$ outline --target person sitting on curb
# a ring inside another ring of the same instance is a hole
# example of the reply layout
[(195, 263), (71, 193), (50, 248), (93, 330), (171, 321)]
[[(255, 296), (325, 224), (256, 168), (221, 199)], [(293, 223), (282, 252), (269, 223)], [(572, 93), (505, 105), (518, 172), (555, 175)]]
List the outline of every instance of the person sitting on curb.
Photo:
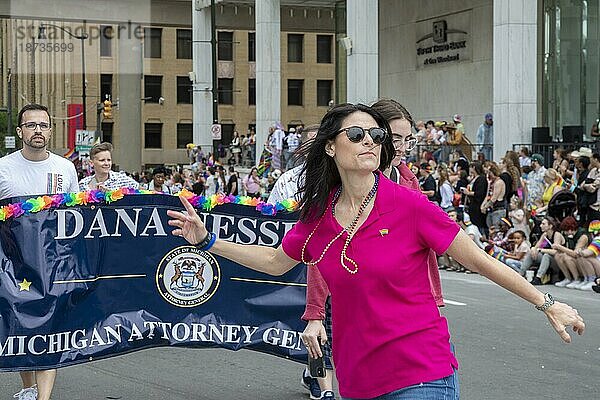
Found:
[(558, 231), (557, 223), (552, 217), (544, 217), (540, 225), (542, 234), (539, 240), (526, 256), (523, 260), (521, 268), (519, 272), (524, 277), (526, 273), (534, 264), (540, 265), (536, 274), (531, 282), (534, 285), (541, 285), (549, 281), (546, 275), (552, 264), (555, 262), (554, 257), (558, 251), (552, 248), (552, 244), (564, 245), (565, 241), (563, 235)]
[(600, 261), (597, 256), (600, 256), (600, 221), (596, 220), (589, 223), (590, 224), (589, 230), (594, 232), (595, 236), (588, 247), (585, 249), (577, 249), (576, 253), (580, 258), (578, 260), (584, 271), (585, 275), (583, 279), (584, 283), (577, 287), (579, 290), (589, 291), (593, 290), (593, 286), (599, 285), (598, 278), (600, 275)]
[(580, 277), (586, 278), (583, 270), (583, 266), (578, 257), (577, 251), (585, 249), (589, 243), (589, 238), (584, 229), (580, 227), (574, 217), (570, 216), (562, 220), (560, 228), (565, 238), (565, 245), (553, 244), (552, 248), (558, 251), (555, 257), (558, 266), (565, 277), (562, 281), (554, 283), (556, 287), (578, 288), (587, 282), (585, 279), (580, 279)]

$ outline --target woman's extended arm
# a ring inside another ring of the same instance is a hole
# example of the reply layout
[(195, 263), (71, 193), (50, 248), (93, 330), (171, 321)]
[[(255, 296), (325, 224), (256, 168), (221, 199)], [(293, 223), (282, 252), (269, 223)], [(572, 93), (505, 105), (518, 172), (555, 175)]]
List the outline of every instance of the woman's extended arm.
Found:
[[(245, 245), (219, 240), (218, 239), (210, 250), (214, 254), (227, 258), (241, 265), (254, 270), (272, 275), (281, 275), (293, 268), (299, 262), (286, 255), (281, 246), (277, 248), (255, 245)], [(169, 225), (177, 227), (171, 233), (176, 236), (182, 236), (191, 244), (196, 244), (202, 241), (207, 236), (208, 232), (204, 224), (192, 206), (185, 197), (179, 197), (187, 212), (187, 215), (179, 211), (168, 210), (167, 213), (172, 219), (168, 221)]]
[[(539, 291), (516, 272), (479, 249), (463, 231), (459, 232), (446, 252), (463, 266), (480, 274), (529, 302), (535, 305), (542, 305), (545, 301), (544, 294)], [(585, 326), (584, 321), (572, 307), (564, 303), (556, 302), (544, 311), (552, 326), (565, 342), (569, 343), (572, 339), (566, 331), (567, 326), (572, 326), (574, 331), (580, 335), (584, 334)]]

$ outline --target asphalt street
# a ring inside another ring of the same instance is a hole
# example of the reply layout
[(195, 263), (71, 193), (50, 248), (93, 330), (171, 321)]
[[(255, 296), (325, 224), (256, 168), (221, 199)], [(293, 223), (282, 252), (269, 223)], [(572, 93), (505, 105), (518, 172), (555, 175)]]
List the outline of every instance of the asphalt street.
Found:
[[(583, 337), (575, 337), (572, 344), (564, 344), (550, 326), (544, 315), (525, 302), (479, 276), (442, 271), (444, 293), (448, 303), (443, 312), (447, 317), (460, 366), (461, 399), (524, 399), (600, 399), (600, 294), (546, 286), (541, 290), (550, 291), (557, 299), (575, 306), (586, 320), (587, 332)], [(302, 366), (286, 360), (250, 351), (241, 351), (159, 348), (59, 370), (53, 399), (170, 399), (174, 400), (195, 399), (212, 400), (235, 399), (307, 399), (308, 395), (299, 383)], [(12, 394), (19, 390), (20, 379), (15, 373), (0, 374), (0, 399), (12, 399)]]

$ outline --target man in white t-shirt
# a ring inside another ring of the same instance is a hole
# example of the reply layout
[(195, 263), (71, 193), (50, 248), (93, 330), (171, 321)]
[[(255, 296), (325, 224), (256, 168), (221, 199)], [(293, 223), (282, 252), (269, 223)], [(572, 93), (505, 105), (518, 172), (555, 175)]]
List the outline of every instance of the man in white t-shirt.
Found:
[[(72, 162), (46, 150), (52, 133), (52, 127), (48, 110), (45, 106), (34, 104), (28, 104), (19, 111), (16, 131), (23, 143), (23, 148), (0, 159), (0, 199), (22, 196), (78, 192), (78, 183), (76, 171)], [(53, 388), (56, 375), (56, 369), (41, 371), (26, 371), (20, 373), (23, 383), (23, 390), (16, 394), (15, 398), (23, 400), (35, 399), (44, 400), (49, 400)]]
[[(274, 204), (293, 197), (296, 201), (300, 201), (303, 194), (299, 192), (299, 188), (303, 185), (304, 176), (300, 175), (304, 166), (304, 162), (301, 164), (283, 173), (276, 182), (268, 198), (267, 203)], [(310, 125), (303, 130), (302, 133), (301, 143), (305, 143), (311, 140), (316, 136), (319, 126), (317, 125)]]

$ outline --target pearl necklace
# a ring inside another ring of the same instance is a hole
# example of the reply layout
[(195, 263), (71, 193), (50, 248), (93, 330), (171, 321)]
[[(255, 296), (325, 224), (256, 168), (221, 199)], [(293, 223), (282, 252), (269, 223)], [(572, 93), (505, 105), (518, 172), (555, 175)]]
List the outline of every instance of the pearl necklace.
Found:
[[(375, 174), (375, 181), (373, 187), (361, 203), (357, 214), (351, 223), (347, 227), (342, 229), (326, 246), (316, 261), (306, 261), (304, 254), (308, 243), (320, 225), (325, 215), (322, 216), (317, 224), (306, 240), (301, 251), (301, 261), (307, 265), (308, 267), (317, 265), (323, 258), (333, 243), (346, 231), (347, 235), (340, 257), (340, 262), (344, 269), (351, 274), (356, 274), (358, 270), (358, 266), (356, 262), (346, 255), (346, 251), (355, 233), (354, 231), (361, 215), (374, 197), (377, 191), (379, 180), (379, 174)], [(332, 215), (335, 219), (335, 206), (340, 195), (341, 195), (342, 187), (340, 186), (334, 195), (331, 204)], [(347, 259), (354, 267), (354, 269), (350, 269), (345, 262)]]

